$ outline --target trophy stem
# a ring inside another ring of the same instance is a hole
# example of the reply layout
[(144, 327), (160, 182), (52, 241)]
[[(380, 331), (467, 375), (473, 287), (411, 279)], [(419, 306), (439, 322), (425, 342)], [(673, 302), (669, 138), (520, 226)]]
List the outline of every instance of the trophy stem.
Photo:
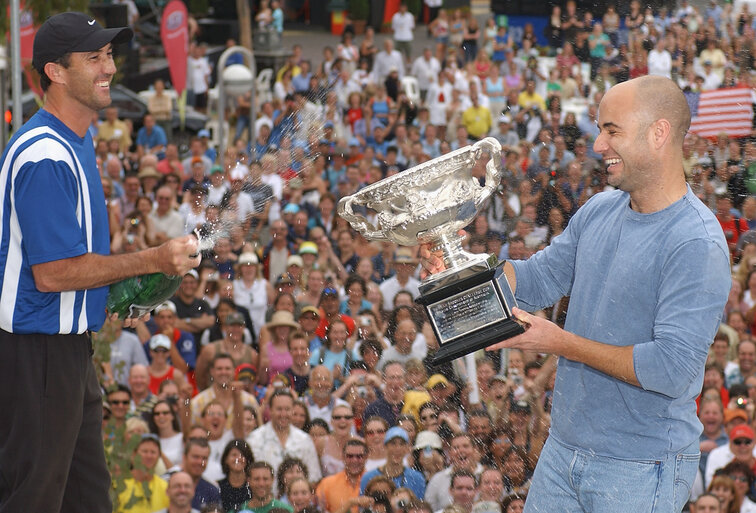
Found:
[(474, 257), (463, 249), (462, 244), (464, 237), (458, 234), (441, 234), (436, 238), (435, 242), (431, 248), (431, 252), (442, 251), (443, 255), (442, 257), (446, 270), (452, 271), (458, 269), (469, 266)]

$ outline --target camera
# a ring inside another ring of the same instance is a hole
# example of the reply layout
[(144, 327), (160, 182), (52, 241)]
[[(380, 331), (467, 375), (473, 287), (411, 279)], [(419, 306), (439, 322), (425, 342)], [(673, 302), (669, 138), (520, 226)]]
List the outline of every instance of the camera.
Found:
[(366, 398), (368, 394), (367, 387), (363, 386), (358, 386), (357, 388), (357, 392), (360, 398)]
[(738, 397), (736, 401), (736, 407), (740, 409), (744, 409), (747, 407), (748, 403), (748, 399), (744, 397)]

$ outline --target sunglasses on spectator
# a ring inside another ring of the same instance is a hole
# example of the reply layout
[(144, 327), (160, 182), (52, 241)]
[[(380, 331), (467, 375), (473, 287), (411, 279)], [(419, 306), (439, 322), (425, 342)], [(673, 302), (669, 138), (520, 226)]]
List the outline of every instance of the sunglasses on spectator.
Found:
[(349, 420), (353, 419), (354, 416), (352, 415), (336, 415), (331, 417), (334, 420)]
[(366, 455), (362, 453), (358, 454), (354, 454), (346, 453), (345, 456), (345, 458), (350, 459), (363, 459), (365, 456)]
[(739, 446), (742, 445), (748, 445), (752, 443), (754, 441), (753, 440), (745, 438), (740, 438), (733, 441), (734, 444)]
[(746, 476), (740, 475), (737, 476), (733, 475), (728, 476), (735, 481), (746, 483), (748, 482), (748, 478)]
[(428, 420), (437, 419), (439, 414), (433, 413), (429, 415), (425, 415), (421, 416), (421, 420)]
[(382, 435), (385, 434), (386, 430), (385, 429), (382, 429), (378, 430), (367, 430), (365, 431), (366, 435), (373, 435), (378, 434)]
[(338, 291), (335, 288), (329, 287), (323, 289), (322, 295), (338, 295)]
[(112, 405), (126, 405), (130, 404), (130, 401), (128, 400), (113, 400), (108, 402)]
[(168, 415), (172, 414), (170, 410), (165, 410), (163, 411), (155, 411), (153, 412), (153, 416)]

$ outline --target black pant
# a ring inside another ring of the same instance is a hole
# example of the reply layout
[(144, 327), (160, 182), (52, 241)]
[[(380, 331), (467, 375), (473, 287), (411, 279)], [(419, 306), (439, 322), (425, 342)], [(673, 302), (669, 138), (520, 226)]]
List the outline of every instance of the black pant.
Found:
[(110, 477), (106, 466), (102, 438), (102, 399), (90, 353), (91, 344), (88, 335), (25, 335), (11, 334), (0, 330), (0, 513), (30, 512), (34, 511), (61, 512), (112, 513), (112, 505), (109, 497)]

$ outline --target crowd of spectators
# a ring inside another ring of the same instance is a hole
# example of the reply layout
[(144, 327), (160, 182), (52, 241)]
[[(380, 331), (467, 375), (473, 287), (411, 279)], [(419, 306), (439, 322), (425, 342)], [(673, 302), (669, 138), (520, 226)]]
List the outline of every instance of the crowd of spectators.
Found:
[[(416, 29), (404, 5), (393, 19), (394, 37), (345, 33), (340, 44), (324, 48), (322, 62), (309, 62), (298, 44), (251, 118), (251, 97), (242, 95), (225, 115), (235, 135), (227, 148), (215, 148), (208, 129), (193, 137), (185, 155), (172, 135), (163, 82), (158, 81), (141, 129), (135, 133), (112, 106), (92, 127), (109, 211), (113, 253), (138, 250), (193, 231), (215, 244), (203, 252), (203, 265), (185, 275), (177, 294), (133, 330), (116, 329), (109, 362), (104, 362), (105, 438), (140, 435), (135, 466), (120, 497), (117, 511), (132, 512), (192, 507), (202, 511), (436, 513), (509, 513), (522, 511), (531, 475), (548, 432), (550, 398), (556, 365), (552, 357), (515, 350), (476, 354), (476, 379), (458, 362), (432, 369), (427, 361), (439, 347), (426, 315), (415, 303), (421, 273), (416, 249), (365, 240), (335, 213), (339, 199), (381, 179), (491, 135), (502, 144), (505, 175), (492, 198), (468, 228), (465, 247), (474, 253), (493, 253), (501, 259), (526, 259), (561, 233), (572, 215), (593, 195), (607, 189), (605, 166), (593, 149), (598, 105), (604, 92), (615, 83), (649, 73), (668, 76), (689, 92), (753, 83), (756, 17), (713, 0), (702, 13), (683, 0), (678, 9), (654, 12), (633, 1), (626, 17), (609, 5), (605, 13), (578, 12), (573, 1), (555, 7), (545, 30), (549, 45), (540, 47), (530, 26), (518, 41), (493, 17), (481, 28), (473, 16), (433, 8), (430, 25)], [(690, 133), (685, 143), (685, 173), (692, 191), (717, 214), (733, 255), (733, 286), (719, 335), (713, 343), (699, 407), (702, 424), (700, 476), (691, 496), (697, 512), (718, 501), (721, 512), (756, 512), (754, 410), (756, 395), (756, 243), (756, 138), (735, 139), (723, 133), (714, 142)], [(190, 61), (191, 104), (205, 110), (213, 73), (199, 44), (193, 44)], [(436, 46), (413, 50), (413, 32), (428, 29)], [(561, 323), (567, 299), (539, 314)], [(255, 18), (269, 25), (279, 7), (275, 0)], [(471, 172), (482, 183), (485, 175), (483, 160)]]

